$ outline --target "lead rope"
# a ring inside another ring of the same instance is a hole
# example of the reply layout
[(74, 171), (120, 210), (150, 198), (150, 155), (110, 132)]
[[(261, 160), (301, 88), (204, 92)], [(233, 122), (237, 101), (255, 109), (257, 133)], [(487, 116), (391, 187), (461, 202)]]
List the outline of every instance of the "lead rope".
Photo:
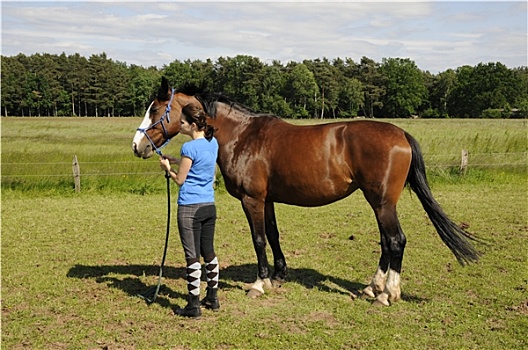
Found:
[[(161, 287), (162, 272), (167, 252), (170, 228), (171, 205), (170, 190), (170, 172), (165, 170), (165, 177), (167, 181), (167, 223), (165, 245), (162, 260), (160, 266), (157, 286), (149, 288), (146, 292), (137, 294), (137, 296), (145, 300), (149, 304), (155, 301)], [(146, 132), (156, 124), (150, 126), (146, 128), (138, 128), (137, 130), (143, 133), (147, 138), (151, 144), (155, 152), (161, 157), (163, 157), (161, 149), (168, 144), (170, 140), (167, 131), (163, 122), (164, 118), (166, 118), (170, 124), (170, 115), (171, 105), (174, 95), (174, 89), (172, 89), (171, 96), (164, 115), (160, 118), (159, 122), (167, 139), (159, 148), (155, 146), (151, 139)]]
[[(158, 294), (161, 287), (162, 272), (166, 257), (168, 245), (170, 229), (171, 203), (170, 192), (170, 175), (169, 171), (165, 171), (165, 177), (167, 180), (167, 209), (168, 207), (167, 216), (167, 223), (166, 232), (165, 245), (162, 260), (160, 265), (158, 281), (157, 286), (149, 288), (146, 292), (136, 295), (145, 300), (149, 304), (153, 303), (156, 299)], [(157, 150), (157, 153), (162, 157), (161, 151)]]

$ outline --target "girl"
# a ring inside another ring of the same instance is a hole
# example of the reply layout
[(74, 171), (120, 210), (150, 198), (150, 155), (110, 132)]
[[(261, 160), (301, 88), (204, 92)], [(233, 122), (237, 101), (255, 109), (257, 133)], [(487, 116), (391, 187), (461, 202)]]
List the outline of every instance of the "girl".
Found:
[[(207, 123), (204, 111), (193, 105), (187, 105), (182, 109), (181, 124), (181, 134), (190, 136), (192, 140), (184, 143), (181, 149), (181, 159), (167, 155), (160, 158), (160, 165), (161, 169), (169, 172), (171, 178), (180, 188), (177, 202), (178, 206), (177, 217), (179, 231), (187, 266), (186, 274), (188, 290), (188, 304), (183, 308), (178, 308), (175, 313), (183, 317), (199, 318), (201, 314), (199, 297), (200, 293), (201, 268), (200, 255), (204, 258), (206, 271), (207, 291), (206, 297), (200, 302), (205, 308), (217, 311), (220, 306), (217, 296), (219, 268), (218, 261), (214, 249), (214, 237), (216, 218), (216, 207), (214, 201), (214, 193), (213, 184), (215, 176), (215, 169), (218, 152), (218, 144), (214, 134), (214, 128)], [(171, 164), (179, 165), (178, 172), (172, 169)]]

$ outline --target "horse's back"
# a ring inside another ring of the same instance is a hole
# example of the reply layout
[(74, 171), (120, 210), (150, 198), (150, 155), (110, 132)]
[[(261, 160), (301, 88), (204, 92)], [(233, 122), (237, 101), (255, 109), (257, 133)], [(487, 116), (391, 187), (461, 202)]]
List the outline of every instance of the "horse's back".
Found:
[(331, 162), (335, 159), (340, 162), (348, 161), (352, 162), (373, 160), (377, 160), (381, 157), (385, 157), (396, 149), (411, 149), (404, 130), (390, 123), (366, 120), (349, 121), (300, 126), (279, 120), (269, 123), (270, 127), (267, 129), (259, 124), (259, 132), (266, 140), (266, 146), (273, 150), (273, 153), (279, 152), (281, 158), (289, 162), (301, 158), (306, 162), (326, 162)]

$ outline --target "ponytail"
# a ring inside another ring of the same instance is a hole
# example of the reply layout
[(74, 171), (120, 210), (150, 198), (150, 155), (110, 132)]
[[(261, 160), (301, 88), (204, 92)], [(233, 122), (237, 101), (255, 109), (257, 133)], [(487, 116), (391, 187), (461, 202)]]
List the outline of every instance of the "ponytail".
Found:
[(182, 113), (186, 121), (190, 124), (194, 123), (197, 127), (199, 131), (204, 131), (205, 137), (209, 142), (213, 138), (215, 130), (213, 126), (207, 124), (207, 119), (205, 113), (202, 109), (195, 106), (191, 104), (187, 104), (182, 110)]
[(209, 142), (213, 138), (215, 131), (214, 127), (210, 125), (207, 124), (205, 130), (205, 137)]

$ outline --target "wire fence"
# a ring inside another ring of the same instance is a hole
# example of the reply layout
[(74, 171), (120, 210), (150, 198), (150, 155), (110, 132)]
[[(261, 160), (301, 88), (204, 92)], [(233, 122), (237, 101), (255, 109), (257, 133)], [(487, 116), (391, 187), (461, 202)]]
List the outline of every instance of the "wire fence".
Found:
[[(158, 167), (157, 162), (131, 161), (95, 162), (79, 160), (79, 176), (86, 177), (133, 176), (142, 176), (159, 175), (163, 173), (161, 169), (157, 171)], [(6, 179), (13, 178), (29, 178), (72, 177), (72, 162), (8, 162), (2, 164), (2, 178)], [(528, 152), (514, 152), (510, 153), (469, 153), (468, 157), (465, 161), (468, 168), (517, 168), (528, 167)], [(456, 155), (452, 154), (424, 154), (424, 157), (427, 169), (446, 169), (460, 167), (464, 161), (461, 157), (461, 154)], [(51, 173), (41, 173), (47, 170), (51, 170)], [(116, 167), (118, 171), (113, 171)]]
[(462, 150), (461, 155), (455, 156), (454, 155), (440, 154), (424, 155), (425, 161), (427, 168), (437, 169), (438, 168), (451, 168), (460, 165), (461, 167), (465, 160), (467, 168), (509, 168), (526, 167), (528, 163), (528, 152), (492, 153), (466, 153), (466, 159), (464, 159), (464, 150)]
[[(84, 177), (91, 176), (112, 176), (135, 175), (159, 175), (162, 171), (153, 171), (159, 168), (155, 162), (114, 161), (102, 162), (99, 161), (95, 162), (79, 160), (79, 167), (84, 171), (79, 175)], [(72, 176), (72, 162), (2, 162), (2, 178), (23, 177), (59, 177)], [(50, 170), (54, 173), (39, 173), (40, 170)], [(151, 169), (151, 171), (144, 171), (145, 167)], [(12, 169), (17, 171), (20, 173), (12, 173)], [(124, 168), (133, 170), (123, 171)], [(118, 171), (112, 171), (112, 169), (118, 169)]]

